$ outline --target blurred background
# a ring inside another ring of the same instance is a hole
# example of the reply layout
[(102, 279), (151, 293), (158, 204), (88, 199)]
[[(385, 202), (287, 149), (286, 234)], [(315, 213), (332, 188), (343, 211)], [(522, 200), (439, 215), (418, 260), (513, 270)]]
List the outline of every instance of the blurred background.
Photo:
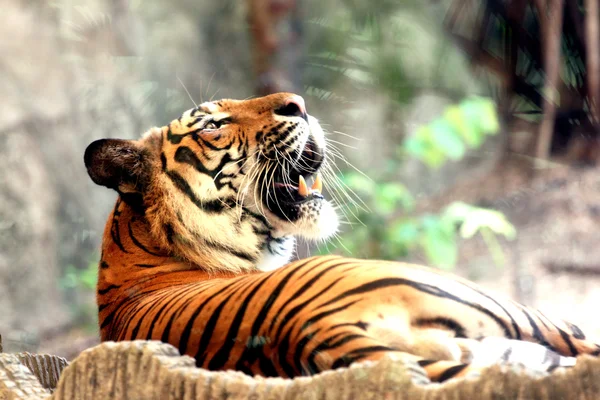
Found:
[(597, 0), (173, 0), (165, 3), (136, 0), (4, 0), (0, 35), (0, 329), (5, 351), (42, 351), (70, 357), (98, 342), (94, 285), (104, 222), (115, 200), (115, 193), (91, 184), (81, 159), (87, 143), (103, 137), (136, 138), (151, 126), (164, 125), (199, 102), (223, 98), (244, 98), (280, 91), (294, 91), (305, 97), (308, 109), (326, 128), (340, 183), (329, 187), (328, 195), (342, 203), (343, 227), (337, 238), (319, 246), (299, 243), (298, 256), (331, 252), (422, 263), (455, 272), (514, 299), (567, 318), (600, 337), (600, 321), (591, 317), (600, 303), (600, 190), (598, 126), (600, 85), (599, 16)]

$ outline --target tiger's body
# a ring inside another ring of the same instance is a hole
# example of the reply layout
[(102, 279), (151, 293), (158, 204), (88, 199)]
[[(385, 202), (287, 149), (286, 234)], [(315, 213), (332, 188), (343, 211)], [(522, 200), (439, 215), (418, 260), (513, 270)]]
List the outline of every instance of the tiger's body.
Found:
[[(91, 178), (97, 183), (115, 189), (120, 195), (105, 230), (99, 272), (97, 297), (102, 340), (155, 339), (170, 343), (195, 358), (198, 366), (214, 370), (233, 369), (252, 374), (289, 377), (311, 374), (365, 360), (376, 360), (387, 354), (405, 353), (420, 363), (432, 380), (441, 381), (465, 374), (480, 367), (468, 363), (477, 340), (486, 337), (500, 337), (535, 342), (563, 355), (598, 354), (600, 347), (586, 338), (579, 328), (508, 300), (490, 295), (472, 283), (433, 269), (402, 263), (323, 256), (288, 263), (293, 247), (293, 235), (322, 239), (334, 233), (338, 223), (333, 207), (322, 197), (319, 173), (327, 162), (324, 137), (316, 121), (306, 114), (302, 99), (290, 93), (243, 101), (226, 100), (200, 105), (166, 127), (153, 129), (139, 141), (100, 140), (87, 147), (85, 159)], [(316, 179), (310, 190), (305, 180)]]

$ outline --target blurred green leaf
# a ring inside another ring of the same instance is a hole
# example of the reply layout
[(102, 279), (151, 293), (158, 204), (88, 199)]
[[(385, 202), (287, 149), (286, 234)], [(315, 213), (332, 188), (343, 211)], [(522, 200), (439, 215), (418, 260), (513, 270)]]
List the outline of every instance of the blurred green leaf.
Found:
[(444, 223), (439, 218), (432, 216), (427, 216), (423, 218), (424, 235), (421, 240), (422, 247), (429, 261), (436, 266), (443, 269), (449, 269), (454, 267), (458, 258), (458, 248), (456, 242), (456, 238), (452, 229), (449, 229), (449, 225)]
[(388, 183), (381, 183), (376, 189), (375, 203), (378, 210), (384, 214), (388, 214), (398, 210), (400, 208), (411, 211), (414, 206), (414, 199), (408, 190), (402, 184)]
[(410, 247), (417, 242), (420, 233), (418, 224), (413, 220), (400, 220), (393, 224), (390, 229), (388, 234), (393, 244), (399, 246)]
[(432, 137), (440, 150), (444, 152), (450, 159), (457, 160), (461, 159), (465, 153), (465, 146), (461, 139), (454, 131), (449, 123), (444, 120), (438, 120), (433, 123), (431, 127), (432, 129)]

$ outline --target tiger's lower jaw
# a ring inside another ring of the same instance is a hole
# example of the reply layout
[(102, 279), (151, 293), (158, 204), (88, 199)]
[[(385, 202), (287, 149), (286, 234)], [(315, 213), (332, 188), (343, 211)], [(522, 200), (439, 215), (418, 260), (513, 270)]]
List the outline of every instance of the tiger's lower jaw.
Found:
[(295, 205), (294, 218), (290, 218), (282, 217), (274, 213), (268, 218), (272, 225), (276, 236), (293, 236), (316, 241), (328, 239), (337, 232), (339, 224), (339, 218), (330, 202), (321, 197), (300, 203)]

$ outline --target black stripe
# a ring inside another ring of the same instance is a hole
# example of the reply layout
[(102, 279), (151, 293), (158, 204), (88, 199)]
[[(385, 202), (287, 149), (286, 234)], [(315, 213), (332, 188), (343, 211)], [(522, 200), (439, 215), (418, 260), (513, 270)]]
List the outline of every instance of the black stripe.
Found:
[(357, 349), (345, 354), (339, 358), (334, 361), (331, 368), (335, 369), (348, 366), (354, 362), (359, 360), (370, 355), (370, 353), (379, 352), (392, 352), (396, 350), (387, 346), (379, 345), (375, 345)]
[(572, 332), (572, 336), (576, 339), (581, 340), (585, 340), (586, 338), (585, 334), (582, 331), (579, 327), (571, 323), (567, 322), (564, 323), (569, 327), (569, 328)]
[(211, 315), (203, 329), (203, 333), (202, 334), (197, 352), (195, 356), (197, 366), (200, 367), (203, 365), (208, 355), (209, 344), (211, 340), (214, 336), (214, 330), (217, 325), (217, 323), (223, 309), (234, 295), (238, 294), (238, 291), (234, 291), (234, 292), (228, 295), (224, 300), (220, 301), (217, 307), (212, 311)]
[(304, 349), (309, 342), (313, 340), (316, 335), (320, 332), (320, 329), (317, 329), (309, 333), (303, 337), (299, 340), (295, 342), (293, 360), (295, 369), (305, 376), (305, 372), (310, 373), (309, 371), (305, 371), (305, 367), (303, 365), (302, 354), (304, 351)]
[[(318, 372), (319, 368), (314, 361), (315, 357), (322, 352), (327, 350), (331, 350), (339, 347), (354, 340), (364, 338), (366, 337), (364, 335), (356, 334), (349, 334), (346, 332), (341, 332), (326, 339), (312, 350), (307, 360), (307, 365), (309, 369), (309, 374), (313, 374)], [(331, 342), (340, 336), (344, 336), (335, 342), (331, 343)], [(297, 359), (299, 362), (300, 358)]]
[(226, 208), (233, 208), (235, 205), (235, 199), (232, 198), (206, 201), (202, 201), (198, 199), (186, 180), (176, 172), (172, 171), (167, 171), (166, 173), (178, 189), (184, 193), (192, 202), (195, 205), (202, 210), (209, 213), (217, 213), (221, 212)]
[(544, 321), (544, 319), (549, 319), (538, 310), (537, 309), (533, 309), (533, 313), (534, 311), (537, 315), (537, 318), (544, 326), (548, 331), (550, 328)]
[(453, 331), (456, 338), (467, 338), (467, 336), (465, 328), (453, 319), (444, 317), (436, 317), (434, 318), (425, 318), (417, 319), (416, 322), (417, 325), (426, 325), (430, 324), (441, 325)]
[(259, 368), (265, 377), (275, 377), (279, 375), (272, 360), (267, 357), (263, 356), (259, 358)]
[(513, 337), (509, 330), (507, 335), (506, 331), (505, 329), (505, 337), (512, 339), (521, 340), (522, 336), (520, 329), (518, 324), (511, 314), (498, 300), (486, 293), (482, 291), (479, 288), (460, 282), (465, 286), (476, 292), (478, 294), (486, 298), (495, 304), (502, 309), (511, 322), (511, 325), (515, 333)]
[(103, 289), (98, 289), (97, 292), (98, 294), (103, 295), (104, 295), (110, 291), (114, 289), (117, 289), (121, 287), (120, 285), (111, 285)]
[(355, 300), (340, 306), (320, 313), (310, 318), (303, 323), (301, 327), (301, 332), (311, 327), (315, 323), (326, 317), (344, 310), (360, 301), (361, 300)]
[(443, 382), (455, 376), (461, 372), (466, 368), (468, 367), (468, 364), (462, 364), (451, 367), (450, 367), (443, 372), (438, 378), (437, 381), (439, 382)]
[(192, 132), (188, 132), (184, 134), (178, 135), (180, 134), (173, 134), (171, 128), (170, 124), (167, 133), (167, 140), (168, 140), (173, 144), (180, 144), (183, 138), (189, 135)]
[(287, 358), (289, 355), (289, 338), (287, 335), (279, 344), (277, 347), (277, 352), (275, 353), (278, 357), (279, 364), (283, 371), (286, 376), (291, 378), (298, 374), (296, 374), (292, 365), (287, 362)]
[(162, 170), (165, 171), (167, 170), (167, 162), (166, 157), (164, 153), (164, 152), (160, 155)]
[[(274, 289), (270, 291), (269, 295), (255, 318), (250, 331), (250, 336), (253, 337), (258, 336), (261, 326), (265, 323), (267, 315), (289, 280), (295, 275), (306, 262), (292, 269), (282, 278)], [(236, 365), (242, 365), (245, 361), (252, 365), (260, 353), (257, 349), (251, 349), (247, 346)]]
[[(170, 306), (169, 310), (171, 310), (175, 303), (180, 300), (182, 296), (184, 297), (190, 292), (198, 288), (195, 285), (190, 287), (184, 288), (177, 293), (176, 297), (169, 302), (165, 302), (155, 315), (150, 325), (149, 331), (146, 337), (146, 340), (151, 340), (153, 336), (153, 331), (164, 311)], [(163, 331), (161, 341), (168, 343), (169, 341), (169, 336), (171, 325), (174, 319), (178, 312), (167, 313), (164, 315), (171, 315), (169, 322)], [(187, 302), (191, 301), (191, 297)]]
[(137, 335), (140, 329), (144, 319), (148, 316), (148, 314), (161, 304), (161, 302), (171, 295), (172, 295), (172, 291), (165, 291), (165, 293), (153, 298), (152, 301), (147, 304), (148, 306), (146, 310), (141, 314), (141, 310), (135, 313), (139, 316), (138, 321), (133, 330), (129, 338), (132, 340), (138, 339)]
[(430, 365), (439, 362), (436, 360), (419, 360), (418, 363), (422, 368), (424, 368)]
[(173, 238), (174, 234), (174, 231), (172, 225), (167, 223), (163, 227), (165, 231), (166, 237), (169, 244), (172, 245), (174, 244)]
[[(311, 327), (315, 323), (324, 318), (337, 313), (346, 309), (356, 303), (358, 301), (354, 301), (338, 307), (321, 313), (316, 315), (304, 322), (305, 323), (301, 326), (299, 336), (301, 332)], [(293, 328), (292, 326), (287, 332), (283, 338), (282, 343), (286, 343), (286, 353), (289, 357), (289, 349), (288, 351), (290, 341), (292, 340), (290, 336), (292, 332)], [(295, 347), (292, 359), (295, 360), (302, 357), (302, 355), (298, 353), (298, 347)], [(296, 343), (296, 346), (304, 341), (301, 339), (297, 339), (293, 341)], [(276, 337), (275, 342), (276, 343), (280, 342)], [(307, 335), (310, 336), (310, 333)], [(298, 370), (299, 372), (302, 370)], [(281, 360), (281, 354), (280, 357)]]
[(226, 245), (218, 243), (202, 238), (203, 242), (207, 245), (219, 251), (234, 255), (236, 257), (244, 259), (253, 263), (258, 260), (259, 254), (255, 255), (238, 250)]
[(159, 257), (163, 257), (161, 256), (163, 255), (155, 253), (147, 249), (142, 243), (137, 240), (133, 233), (132, 223), (133, 221), (133, 217), (128, 223), (128, 232), (131, 239), (134, 244), (135, 245), (143, 251), (151, 255)]
[[(283, 318), (279, 319), (279, 312), (276, 316), (277, 320), (280, 321), (279, 326), (275, 335), (275, 342), (277, 343), (287, 322), (291, 321), (292, 317), (297, 316), (299, 311), (303, 309), (306, 305), (312, 303), (316, 299), (331, 289), (331, 288), (344, 278), (340, 277), (316, 294), (302, 303), (289, 310)], [(272, 320), (272, 324), (274, 323)]]
[(568, 346), (572, 356), (576, 356), (579, 355), (579, 352), (574, 345), (568, 333), (559, 328), (555, 325), (556, 328), (567, 345)]
[[(208, 365), (208, 370), (217, 370), (222, 368), (229, 360), (231, 351), (236, 343), (235, 340), (238, 337), (240, 325), (241, 326), (245, 316), (247, 307), (249, 306), (257, 292), (259, 291), (272, 275), (268, 274), (256, 284), (249, 294), (245, 295), (242, 300), (238, 310), (234, 318), (230, 323), (230, 328), (225, 338), (224, 343), (215, 354)], [(250, 339), (252, 339), (259, 333), (257, 328), (255, 333), (254, 328), (257, 324), (261, 324), (264, 320), (264, 316), (260, 316), (264, 308), (263, 308), (255, 320), (251, 334)], [(278, 288), (282, 286), (280, 281)], [(267, 301), (272, 298), (270, 295)], [(250, 347), (247, 345), (246, 350)]]
[(358, 286), (339, 295), (318, 307), (319, 308), (325, 307), (340, 300), (350, 296), (368, 293), (375, 290), (393, 286), (408, 286), (420, 291), (434, 296), (451, 300), (477, 310), (487, 315), (495, 321), (504, 331), (507, 337), (512, 337), (510, 330), (504, 321), (491, 311), (479, 304), (468, 302), (457, 296), (443, 290), (436, 286), (417, 282), (402, 278), (383, 278)]
[(532, 337), (540, 344), (556, 352), (558, 351), (548, 342), (535, 322), (531, 316), (526, 308), (521, 306), (521, 310), (528, 320), (532, 330)]
[(118, 246), (120, 250), (126, 253), (129, 253), (124, 247), (121, 241), (120, 234), (119, 222), (117, 218), (113, 218), (113, 222), (111, 228), (111, 237), (114, 243)]
[(103, 269), (108, 269), (109, 267), (108, 263), (106, 263), (103, 259), (100, 263), (100, 268)]
[[(179, 348), (180, 354), (186, 354), (188, 344), (194, 324), (197, 318), (208, 303), (216, 297), (224, 294), (223, 291), (219, 292), (215, 290), (215, 293), (205, 299), (194, 311), (188, 322), (185, 327), (180, 336)], [(231, 285), (227, 288), (227, 292), (230, 292), (236, 289), (240, 286), (240, 282), (245, 283), (243, 280), (239, 280), (239, 281)], [(206, 327), (204, 333), (207, 334)]]
[[(281, 319), (281, 314), (283, 311), (289, 304), (297, 299), (308, 290), (313, 288), (313, 285), (322, 278), (325, 274), (339, 266), (345, 265), (347, 263), (342, 262), (334, 264), (327, 267), (322, 270), (300, 287), (279, 309), (276, 313), (274, 318), (271, 321), (267, 332), (272, 332), (273, 329), (276, 322), (280, 322), (279, 329), (278, 331), (280, 331), (284, 323), (289, 320), (289, 317), (295, 315), (289, 312)], [(317, 297), (313, 296), (310, 300), (306, 301), (299, 306), (295, 307), (294, 310), (299, 310), (311, 301)], [(294, 267), (299, 269), (304, 267), (313, 260), (308, 259), (304, 261), (300, 266)], [(338, 278), (334, 283), (339, 281), (342, 278)], [(334, 285), (330, 284), (327, 288), (328, 289)], [(323, 289), (318, 295), (324, 293)], [(348, 270), (344, 270), (345, 273)]]
[[(114, 318), (120, 314), (127, 313), (129, 310), (129, 306), (133, 304), (140, 298), (147, 296), (151, 293), (155, 291), (155, 289), (149, 288), (144, 288), (147, 290), (138, 290), (136, 291), (135, 287), (131, 287), (131, 292), (136, 294), (127, 297), (119, 303), (115, 305), (114, 310), (103, 320), (101, 324), (100, 329), (104, 328), (110, 324)], [(142, 284), (151, 279), (153, 279), (150, 277), (142, 280), (138, 284)], [(114, 329), (111, 333), (111, 339), (116, 340)], [(123, 329), (123, 324), (119, 327)]]
[(111, 237), (120, 250), (126, 253), (130, 253), (125, 250), (120, 238), (119, 217), (121, 213), (119, 210), (122, 201), (120, 197), (119, 197), (116, 202), (113, 212), (111, 230)]
[(369, 324), (363, 321), (357, 321), (359, 322), (351, 323), (343, 323), (330, 326), (326, 331), (327, 332), (335, 330), (340, 328), (347, 327), (354, 327), (366, 331), (367, 327), (368, 328)]
[[(177, 149), (174, 158), (175, 161), (193, 166), (200, 173), (210, 176), (213, 180), (218, 191), (227, 184), (223, 182), (223, 178), (231, 178), (234, 176), (230, 174), (223, 174), (222, 171), (226, 164), (237, 162), (246, 157), (245, 151), (237, 158), (232, 158), (229, 153), (224, 154), (216, 167), (212, 169), (208, 169), (191, 149), (185, 145)], [(217, 147), (212, 150), (222, 150)]]
[(149, 264), (134, 264), (134, 266), (141, 268), (153, 268), (157, 267), (157, 265)]

